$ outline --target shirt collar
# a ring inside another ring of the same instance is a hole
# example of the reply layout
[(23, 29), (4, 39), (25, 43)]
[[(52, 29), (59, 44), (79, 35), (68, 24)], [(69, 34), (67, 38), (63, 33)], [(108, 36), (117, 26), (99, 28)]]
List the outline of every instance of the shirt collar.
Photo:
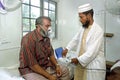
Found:
[(36, 36), (38, 40), (39, 41), (44, 39), (44, 38), (37, 30), (36, 28), (34, 31)]

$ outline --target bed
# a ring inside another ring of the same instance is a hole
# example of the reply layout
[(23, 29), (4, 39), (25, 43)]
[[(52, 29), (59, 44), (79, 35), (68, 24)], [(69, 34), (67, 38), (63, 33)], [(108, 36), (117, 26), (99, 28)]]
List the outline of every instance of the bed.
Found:
[(0, 80), (24, 80), (20, 75), (18, 69), (18, 67), (0, 67)]

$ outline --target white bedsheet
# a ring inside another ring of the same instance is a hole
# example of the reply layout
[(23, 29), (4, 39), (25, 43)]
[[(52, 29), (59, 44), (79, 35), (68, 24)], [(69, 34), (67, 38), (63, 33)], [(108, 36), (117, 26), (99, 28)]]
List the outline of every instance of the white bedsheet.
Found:
[[(19, 76), (19, 73), (11, 73), (10, 70), (2, 69), (0, 69), (0, 80), (25, 80), (23, 78)], [(15, 70), (14, 72), (16, 72)], [(14, 75), (15, 74), (17, 75)]]

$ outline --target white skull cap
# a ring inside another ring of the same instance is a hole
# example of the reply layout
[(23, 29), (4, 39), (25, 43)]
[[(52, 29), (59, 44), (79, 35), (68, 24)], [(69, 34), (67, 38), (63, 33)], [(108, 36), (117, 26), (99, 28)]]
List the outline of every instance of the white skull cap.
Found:
[(93, 9), (90, 3), (89, 3), (82, 5), (78, 7), (78, 13), (82, 13), (90, 10)]

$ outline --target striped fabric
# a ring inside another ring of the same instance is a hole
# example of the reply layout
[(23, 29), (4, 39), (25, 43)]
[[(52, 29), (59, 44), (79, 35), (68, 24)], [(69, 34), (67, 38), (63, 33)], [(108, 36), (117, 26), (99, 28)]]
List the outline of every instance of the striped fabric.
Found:
[(51, 66), (51, 67), (53, 66), (51, 62), (49, 61), (49, 57), (54, 54), (53, 48), (52, 47), (50, 43), (50, 39), (47, 37), (42, 37), (38, 31), (36, 30), (33, 31), (24, 36), (21, 43), (20, 56), (19, 61), (20, 59), (20, 65), (19, 70), (22, 76), (23, 75), (24, 75), (28, 73), (32, 73), (33, 71), (28, 67), (30, 66), (34, 66), (32, 65), (39, 64), (43, 69), (47, 69), (46, 68)]

